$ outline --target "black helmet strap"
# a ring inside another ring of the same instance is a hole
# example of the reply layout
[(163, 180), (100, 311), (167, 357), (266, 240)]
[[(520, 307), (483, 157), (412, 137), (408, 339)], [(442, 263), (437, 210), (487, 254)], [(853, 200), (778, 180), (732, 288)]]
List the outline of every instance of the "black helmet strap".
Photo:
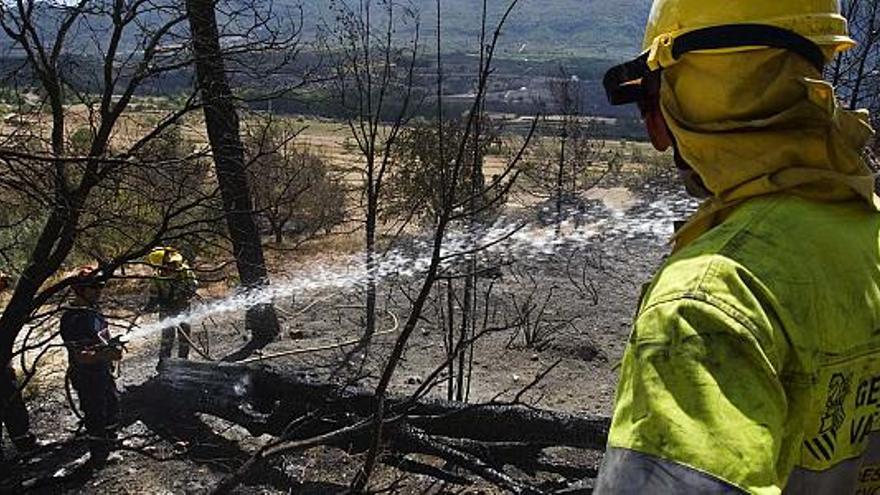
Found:
[[(825, 56), (821, 48), (810, 40), (794, 32), (780, 27), (757, 24), (733, 24), (704, 28), (686, 33), (676, 38), (673, 43), (672, 54), (676, 60), (689, 52), (753, 46), (777, 48), (791, 51), (803, 57), (821, 72), (824, 70)], [(603, 82), (609, 102), (613, 105), (623, 105), (637, 102), (645, 98), (645, 89), (642, 84), (642, 80), (652, 73), (647, 63), (649, 53), (644, 53), (635, 60), (613, 67), (606, 73)]]
[(706, 28), (686, 33), (676, 38), (672, 51), (673, 58), (678, 59), (685, 54), (694, 51), (719, 49), (752, 46), (757, 46), (784, 49), (799, 54), (807, 60), (822, 73), (824, 69), (825, 57), (820, 47), (808, 39), (792, 31), (774, 26), (755, 24), (734, 24)]

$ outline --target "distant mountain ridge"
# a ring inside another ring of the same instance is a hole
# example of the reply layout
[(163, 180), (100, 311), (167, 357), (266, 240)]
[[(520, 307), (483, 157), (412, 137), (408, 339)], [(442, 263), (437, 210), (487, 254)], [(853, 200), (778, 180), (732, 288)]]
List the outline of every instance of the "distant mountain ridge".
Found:
[[(528, 58), (590, 58), (608, 60), (624, 59), (638, 52), (651, 0), (520, 0), (508, 21), (497, 52), (503, 57)], [(482, 0), (441, 0), (443, 41), (443, 52), (476, 52), (479, 40)], [(377, 22), (382, 18), (382, 0), (274, 0), (274, 15), (282, 16), (291, 15), (297, 21), (299, 5), (303, 8), (304, 20), (303, 33), (307, 40), (312, 39), (320, 27), (333, 23), (332, 5), (344, 2), (352, 6), (371, 1)], [(94, 36), (95, 32), (109, 31), (110, 21), (105, 17), (92, 16), (86, 21), (77, 23), (71, 31), (69, 51), (85, 54), (103, 51), (106, 40)], [(419, 14), (422, 46), (433, 49), (436, 26), (436, 0), (393, 0), (398, 5), (410, 7)], [(58, 17), (52, 14), (51, 1), (42, 6), (39, 2), (36, 7), (47, 11), (36, 15), (37, 28), (48, 41), (57, 29)], [(489, 0), (488, 27), (493, 29), (510, 0)], [(411, 23), (398, 26), (397, 37), (407, 40), (413, 31)], [(138, 49), (135, 38), (125, 35), (121, 44), (122, 49)], [(148, 24), (160, 24), (161, 19), (152, 13), (142, 19)], [(13, 43), (0, 32), (0, 48), (9, 46)], [(177, 30), (182, 36), (187, 29), (184, 23)]]
[[(586, 57), (613, 60), (627, 58), (639, 51), (644, 27), (652, 0), (520, 0), (509, 20), (502, 39), (501, 53), (505, 55), (518, 54), (538, 56)], [(482, 2), (478, 0), (441, 0), (444, 51), (477, 51)], [(436, 0), (404, 0), (403, 4), (412, 4), (420, 14), (422, 36), (432, 45), (436, 27)], [(340, 0), (307, 0), (302, 3), (306, 19), (306, 32), (310, 30), (323, 19), (331, 18), (329, 8), (331, 4)], [(489, 27), (493, 27), (508, 4), (508, 0), (489, 0)], [(379, 0), (373, 0), (373, 7), (376, 12), (381, 8)], [(298, 0), (283, 0), (283, 4), (296, 5)], [(357, 5), (359, 0), (346, 0), (351, 5)]]

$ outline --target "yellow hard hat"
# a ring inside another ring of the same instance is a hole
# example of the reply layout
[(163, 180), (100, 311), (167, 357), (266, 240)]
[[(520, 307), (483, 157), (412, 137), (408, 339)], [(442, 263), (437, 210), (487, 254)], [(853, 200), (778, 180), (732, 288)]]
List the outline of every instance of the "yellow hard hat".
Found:
[(680, 35), (700, 29), (736, 25), (760, 25), (780, 28), (796, 33), (826, 50), (828, 61), (837, 52), (855, 46), (855, 41), (848, 35), (847, 20), (841, 15), (839, 0), (654, 0), (648, 21), (642, 50), (650, 50), (654, 45), (672, 42)]
[(154, 249), (147, 255), (146, 260), (149, 264), (158, 267), (183, 263), (183, 256), (173, 247), (160, 247)]
[(604, 84), (610, 102), (615, 105), (633, 103), (644, 100), (648, 81), (656, 80), (656, 73), (675, 64), (685, 54), (695, 52), (730, 53), (765, 48), (785, 49), (804, 57), (821, 73), (826, 63), (832, 60), (836, 53), (851, 48), (856, 42), (848, 35), (847, 20), (841, 15), (838, 0), (654, 0), (647, 25), (642, 54), (637, 59), (610, 69), (606, 74)]

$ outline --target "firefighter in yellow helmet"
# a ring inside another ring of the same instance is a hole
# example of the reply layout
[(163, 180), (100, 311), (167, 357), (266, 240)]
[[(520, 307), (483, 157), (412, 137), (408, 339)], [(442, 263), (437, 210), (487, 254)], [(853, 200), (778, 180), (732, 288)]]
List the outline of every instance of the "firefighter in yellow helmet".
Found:
[(853, 46), (835, 0), (654, 0), (642, 56), (609, 71), (604, 82), (612, 104), (638, 103), (653, 143), (659, 150), (672, 149), (689, 191), (706, 199), (699, 211), (677, 232), (674, 252), (655, 277), (641, 302), (623, 360), (608, 445), (595, 493), (688, 493), (821, 494), (880, 493), (880, 302), (880, 214), (872, 174), (861, 153), (872, 134), (867, 113), (844, 110), (836, 102), (834, 88), (822, 80), (824, 67), (837, 53)]
[[(172, 247), (163, 247), (152, 250), (148, 255), (146, 261), (155, 271), (151, 286), (149, 300), (143, 311), (148, 312), (158, 309), (161, 319), (177, 316), (190, 310), (191, 301), (196, 295), (198, 281), (193, 271), (180, 252)], [(189, 339), (192, 330), (188, 323), (183, 322), (178, 325), (170, 326), (162, 330), (159, 356), (160, 360), (171, 356), (176, 336), (178, 340), (178, 357), (182, 359), (188, 358), (190, 348)]]

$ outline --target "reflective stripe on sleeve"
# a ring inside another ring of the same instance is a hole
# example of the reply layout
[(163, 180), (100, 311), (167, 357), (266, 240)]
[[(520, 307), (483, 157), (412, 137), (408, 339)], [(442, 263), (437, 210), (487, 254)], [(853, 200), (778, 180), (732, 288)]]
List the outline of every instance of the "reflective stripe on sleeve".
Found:
[(594, 494), (650, 494), (655, 495), (688, 493), (723, 494), (741, 494), (745, 492), (719, 479), (676, 463), (627, 449), (609, 448), (605, 454)]
[(834, 466), (821, 471), (816, 471), (803, 468), (796, 468), (789, 477), (784, 494), (791, 494), (808, 493), (812, 495), (831, 495), (846, 494), (869, 495), (880, 495), (880, 434), (875, 432), (868, 435), (867, 445), (861, 456), (843, 461)]

